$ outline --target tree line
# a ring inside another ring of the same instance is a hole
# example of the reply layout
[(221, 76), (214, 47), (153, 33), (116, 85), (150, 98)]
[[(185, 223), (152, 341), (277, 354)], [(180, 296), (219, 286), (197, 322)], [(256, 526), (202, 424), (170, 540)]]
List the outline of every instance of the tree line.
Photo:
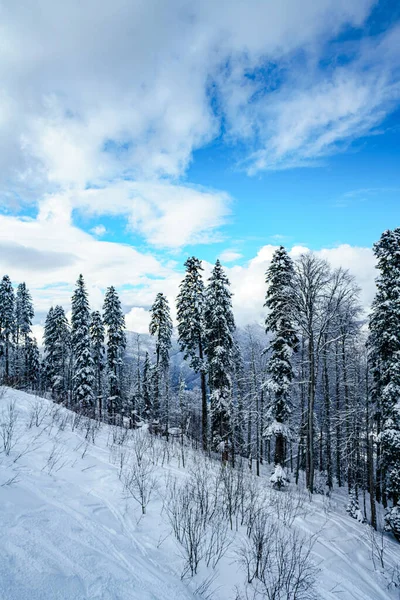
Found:
[[(138, 335), (136, 358), (126, 351), (127, 344), (124, 315), (117, 291), (112, 285), (105, 293), (103, 310), (91, 312), (84, 280), (80, 274), (72, 298), (70, 324), (62, 306), (51, 307), (45, 320), (43, 356), (32, 334), (33, 307), (31, 296), (24, 282), (15, 291), (7, 274), (0, 283), (0, 327), (2, 380), (5, 384), (49, 395), (57, 402), (93, 418), (134, 428), (147, 423), (150, 430), (164, 436), (177, 435), (201, 446), (205, 452), (221, 452), (223, 461), (234, 463), (241, 456), (259, 476), (263, 464), (274, 466), (270, 481), (275, 488), (283, 488), (291, 477), (297, 483), (304, 481), (310, 493), (330, 493), (334, 487), (347, 487), (349, 498), (348, 512), (355, 518), (366, 519), (377, 528), (376, 502), (387, 508), (385, 526), (400, 540), (400, 228), (384, 232), (374, 247), (378, 270), (377, 293), (368, 319), (360, 306), (358, 286), (345, 268), (334, 269), (325, 261), (310, 251), (293, 260), (282, 246), (276, 250), (266, 273), (265, 332), (254, 326), (236, 329), (229, 281), (218, 259), (208, 280), (204, 281), (202, 263), (197, 257), (188, 257), (177, 300), (177, 342), (186, 367), (178, 370), (170, 362), (175, 337), (168, 300), (162, 292), (158, 293), (149, 311), (149, 332), (154, 340), (155, 351), (142, 352)], [(189, 369), (194, 373), (190, 386), (184, 378)]]

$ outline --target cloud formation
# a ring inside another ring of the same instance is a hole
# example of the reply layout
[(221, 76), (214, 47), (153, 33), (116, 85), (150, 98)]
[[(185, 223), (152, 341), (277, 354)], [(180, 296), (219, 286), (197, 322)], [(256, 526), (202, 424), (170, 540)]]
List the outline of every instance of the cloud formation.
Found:
[[(105, 290), (110, 284), (117, 287), (123, 304), (128, 328), (140, 332), (147, 332), (149, 318), (148, 311), (157, 293), (161, 291), (169, 298), (172, 315), (175, 320), (175, 301), (183, 275), (183, 266), (170, 262), (162, 263), (149, 254), (141, 253), (129, 245), (106, 242), (82, 231), (70, 223), (68, 213), (63, 212), (63, 202), (59, 206), (54, 198), (36, 219), (29, 220), (10, 216), (0, 216), (0, 226), (3, 250), (0, 254), (0, 274), (8, 273), (15, 285), (24, 280), (32, 294), (37, 315), (36, 324), (43, 325), (45, 315), (51, 305), (62, 304), (68, 313), (70, 309), (70, 299), (79, 273), (83, 274), (88, 287), (92, 309), (101, 309)], [(224, 266), (231, 283), (234, 313), (239, 327), (253, 322), (262, 323), (264, 319), (265, 274), (277, 245), (265, 245), (258, 251), (257, 255), (245, 264)], [(335, 248), (318, 250), (317, 254), (328, 261), (335, 268), (341, 266), (348, 269), (354, 275), (361, 290), (361, 302), (367, 310), (375, 294), (375, 260), (371, 249), (346, 245), (341, 245)], [(288, 251), (293, 258), (309, 250), (305, 247), (295, 246)], [(209, 277), (212, 267), (211, 263), (203, 262), (205, 281)], [(16, 245), (14, 239), (24, 240)], [(39, 336), (41, 328), (37, 326)]]
[(1, 4), (0, 34), (2, 41), (0, 68), (2, 87), (0, 98), (0, 172), (5, 182), (11, 182), (22, 197), (54, 187), (85, 189), (86, 185), (129, 177), (139, 181), (182, 177), (195, 150), (219, 135), (223, 117), (227, 138), (249, 141), (249, 169), (277, 168), (319, 157), (341, 141), (365, 134), (382, 120), (398, 97), (398, 29), (359, 45), (346, 55), (345, 65), (338, 62), (322, 72), (318, 64), (327, 51), (327, 42), (348, 26), (361, 27), (373, 6), (372, 0), (326, 0), (284, 1), (236, 0), (232, 1), (156, 0), (97, 0), (61, 2), (37, 0)]

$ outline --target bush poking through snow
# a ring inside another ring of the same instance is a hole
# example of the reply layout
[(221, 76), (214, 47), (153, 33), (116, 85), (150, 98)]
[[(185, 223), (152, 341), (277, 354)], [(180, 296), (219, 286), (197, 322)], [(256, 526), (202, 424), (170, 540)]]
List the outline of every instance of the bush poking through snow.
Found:
[(8, 456), (16, 443), (15, 436), (15, 428), (17, 420), (18, 414), (15, 407), (15, 401), (10, 401), (7, 406), (2, 412), (0, 418), (0, 436), (2, 443), (3, 452)]
[(183, 485), (179, 485), (176, 479), (169, 480), (164, 506), (177, 541), (181, 544), (185, 561), (182, 578), (189, 574), (193, 577), (197, 572), (200, 561), (204, 559), (206, 565), (215, 568), (219, 561), (224, 555), (233, 541), (228, 534), (228, 521), (223, 517), (227, 516), (219, 499), (220, 483), (219, 476), (212, 477), (204, 465), (192, 471), (191, 476)]
[(239, 552), (239, 561), (245, 569), (247, 574), (247, 580), (252, 592), (247, 589), (244, 598), (250, 598), (254, 600), (309, 600), (316, 597), (314, 588), (318, 571), (311, 559), (311, 552), (316, 538), (307, 538), (295, 530), (287, 530), (281, 527), (277, 521), (270, 520), (267, 513), (260, 512), (258, 516), (249, 539), (245, 541)]
[(128, 494), (138, 502), (141, 507), (142, 515), (146, 515), (146, 508), (150, 502), (151, 496), (156, 486), (156, 479), (154, 474), (155, 466), (149, 457), (149, 453), (151, 441), (147, 432), (137, 432), (134, 443), (132, 455), (128, 460), (125, 468), (121, 467), (124, 487)]

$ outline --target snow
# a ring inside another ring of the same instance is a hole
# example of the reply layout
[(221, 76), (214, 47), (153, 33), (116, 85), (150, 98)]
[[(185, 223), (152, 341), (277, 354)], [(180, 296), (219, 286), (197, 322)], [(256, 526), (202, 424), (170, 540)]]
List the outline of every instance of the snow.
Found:
[[(201, 598), (195, 591), (214, 571), (201, 563), (197, 577), (181, 579), (184, 563), (181, 550), (173, 535), (162, 503), (167, 477), (176, 477), (178, 481), (186, 481), (189, 466), (194, 469), (203, 457), (187, 447), (184, 469), (180, 459), (179, 445), (157, 439), (154, 451), (157, 455), (154, 473), (157, 485), (143, 517), (139, 504), (126, 496), (118, 473), (122, 455), (114, 441), (124, 432), (102, 424), (93, 443), (85, 440), (85, 429), (76, 427), (76, 416), (49, 401), (10, 389), (0, 400), (0, 414), (7, 409), (8, 402), (15, 400), (17, 419), (13, 446), (8, 457), (3, 451), (0, 456), (0, 600), (181, 600)], [(335, 493), (331, 498), (315, 495), (311, 502), (306, 496), (303, 509), (295, 519), (295, 525), (305, 534), (319, 534), (311, 556), (318, 567), (317, 596), (318, 600), (384, 600), (399, 598), (398, 589), (388, 588), (391, 570), (400, 563), (400, 545), (388, 534), (384, 534), (385, 554), (385, 571), (372, 561), (368, 526), (346, 515), (346, 494)], [(214, 600), (233, 600), (236, 596), (235, 588), (245, 585), (245, 577), (238, 564), (235, 546), (246, 534), (240, 529), (231, 534), (234, 542), (215, 569), (212, 587)], [(256, 482), (261, 488), (269, 489), (270, 466)], [(136, 436), (148, 434), (142, 430), (127, 433), (129, 443), (135, 443)], [(274, 492), (276, 502), (284, 502), (286, 491)], [(215, 469), (222, 468), (216, 460)]]

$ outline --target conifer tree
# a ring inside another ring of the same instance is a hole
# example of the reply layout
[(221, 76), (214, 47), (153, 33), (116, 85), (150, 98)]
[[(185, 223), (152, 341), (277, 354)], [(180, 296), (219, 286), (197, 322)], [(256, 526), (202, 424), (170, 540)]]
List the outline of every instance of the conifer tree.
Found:
[[(19, 382), (20, 378), (27, 383), (28, 357), (30, 339), (29, 336), (31, 332), (32, 320), (34, 316), (34, 311), (31, 296), (27, 288), (25, 283), (20, 283), (17, 289), (15, 305), (15, 334), (16, 356), (15, 364), (16, 366), (16, 377)], [(20, 343), (23, 346), (20, 348)]]
[(68, 400), (68, 394), (70, 387), (70, 331), (68, 322), (63, 308), (57, 305), (54, 309), (51, 307), (46, 318), (44, 333), (45, 367), (46, 378), (51, 389), (53, 397), (58, 400)]
[(90, 332), (91, 338), (92, 356), (93, 356), (95, 376), (94, 389), (95, 398), (97, 399), (97, 404), (100, 421), (102, 418), (103, 401), (102, 386), (102, 376), (105, 365), (105, 349), (104, 345), (105, 337), (105, 330), (102, 318), (99, 311), (94, 311), (91, 316)]
[(94, 403), (94, 363), (91, 351), (90, 326), (90, 312), (87, 292), (84, 281), (83, 276), (79, 275), (76, 285), (75, 291), (72, 297), (71, 338), (71, 345), (73, 361), (73, 399), (77, 407), (87, 414), (93, 415)]
[(144, 419), (148, 421), (152, 419), (153, 414), (152, 397), (152, 388), (151, 384), (152, 380), (151, 369), (151, 365), (149, 355), (146, 351), (143, 369), (142, 382), (142, 389), (144, 408)]
[(122, 413), (122, 362), (123, 352), (126, 346), (125, 325), (125, 320), (120, 301), (117, 293), (114, 287), (110, 286), (107, 290), (105, 297), (103, 308), (103, 321), (106, 327), (107, 339), (107, 358), (109, 385), (108, 410), (109, 416), (111, 420), (115, 421), (116, 415)]
[(158, 293), (154, 302), (150, 310), (151, 318), (149, 329), (150, 334), (156, 338), (156, 358), (154, 399), (153, 404), (153, 417), (157, 419), (160, 417), (160, 395), (163, 394), (165, 402), (165, 424), (168, 435), (169, 415), (168, 381), (169, 357), (169, 353), (171, 346), (172, 329), (173, 329), (168, 300), (163, 293)]
[(13, 288), (9, 276), (5, 275), (0, 284), (0, 338), (2, 343), (4, 356), (5, 356), (5, 377), (7, 383), (10, 379), (10, 366), (11, 356), (12, 340), (15, 328), (15, 315), (14, 310), (15, 300)]
[(267, 291), (265, 305), (269, 311), (265, 321), (266, 332), (272, 334), (272, 339), (269, 346), (271, 353), (268, 363), (269, 380), (266, 382), (272, 398), (268, 413), (270, 422), (267, 433), (275, 435), (275, 454), (274, 459), (276, 470), (271, 480), (276, 487), (281, 487), (286, 482), (286, 476), (284, 471), (285, 451), (285, 443), (288, 436), (287, 422), (291, 411), (290, 406), (290, 387), (293, 376), (293, 369), (291, 359), (293, 352), (297, 347), (298, 341), (291, 315), (291, 285), (294, 275), (293, 264), (284, 247), (280, 246), (275, 252), (266, 274)]
[(232, 310), (231, 295), (229, 288), (229, 282), (222, 268), (219, 260), (217, 259), (206, 290), (206, 302), (204, 318), (206, 326), (206, 353), (208, 361), (209, 381), (211, 393), (210, 397), (211, 405), (211, 438), (214, 448), (220, 447), (221, 443), (231, 442), (232, 435), (231, 416), (232, 408), (231, 404), (232, 398), (232, 374), (234, 366), (234, 341), (233, 336), (235, 329), (235, 324)]
[(399, 503), (400, 499), (400, 227), (393, 230), (385, 231), (378, 242), (374, 245), (374, 252), (377, 259), (377, 266), (380, 272), (377, 282), (377, 293), (373, 304), (370, 325), (371, 336), (369, 341), (371, 349), (370, 355), (375, 379), (375, 386), (374, 395), (377, 403), (381, 425), (380, 437), (382, 470), (385, 477), (384, 485), (393, 505), (386, 518), (386, 525), (396, 536), (400, 540), (400, 524), (398, 516), (400, 509)]
[(186, 271), (185, 277), (180, 285), (180, 292), (177, 298), (177, 310), (178, 328), (180, 348), (184, 355), (185, 360), (189, 359), (190, 365), (196, 373), (200, 372), (202, 400), (202, 439), (203, 449), (207, 451), (208, 439), (208, 412), (206, 390), (206, 367), (204, 357), (205, 335), (204, 321), (205, 289), (201, 273), (202, 269), (201, 261), (195, 257), (187, 258), (185, 263)]
[(26, 384), (32, 387), (34, 391), (40, 389), (40, 377), (41, 371), (39, 350), (36, 338), (27, 337), (26, 356), (26, 370), (25, 372)]

